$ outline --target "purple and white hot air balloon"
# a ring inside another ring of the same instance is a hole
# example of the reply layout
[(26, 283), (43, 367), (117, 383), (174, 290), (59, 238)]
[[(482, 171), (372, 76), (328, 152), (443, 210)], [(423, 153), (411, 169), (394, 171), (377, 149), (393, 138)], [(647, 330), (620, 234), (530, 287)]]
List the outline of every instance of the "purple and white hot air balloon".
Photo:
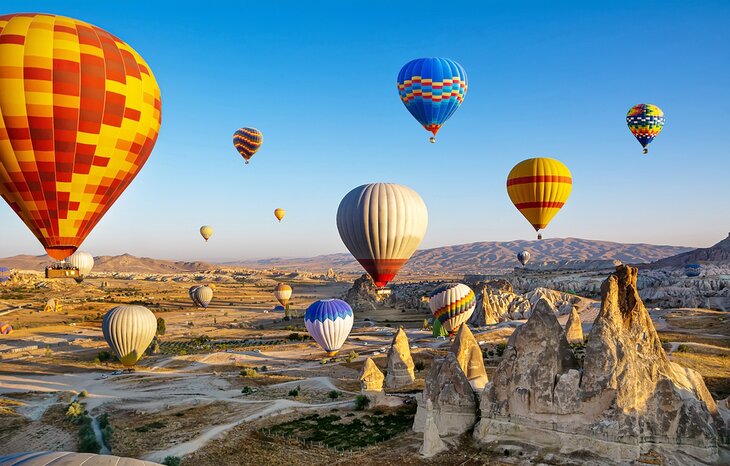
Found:
[(312, 303), (307, 309), (305, 315), (305, 325), (308, 332), (317, 343), (326, 351), (328, 356), (335, 356), (346, 340), (352, 328), (354, 320), (353, 310), (347, 302), (339, 299), (324, 299)]

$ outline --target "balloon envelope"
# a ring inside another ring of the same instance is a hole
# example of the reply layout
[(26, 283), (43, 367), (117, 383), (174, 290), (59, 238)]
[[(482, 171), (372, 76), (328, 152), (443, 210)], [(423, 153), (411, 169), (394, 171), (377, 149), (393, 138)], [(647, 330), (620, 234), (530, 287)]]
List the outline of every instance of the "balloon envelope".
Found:
[(145, 307), (136, 305), (121, 305), (113, 308), (105, 315), (102, 321), (102, 329), (104, 337), (111, 349), (115, 352), (122, 364), (126, 367), (132, 367), (143, 355), (156, 333), (157, 323), (155, 315)]
[(531, 257), (530, 253), (528, 251), (524, 250), (517, 254), (517, 258), (520, 263), (524, 266), (528, 263)]
[(644, 153), (648, 152), (647, 147), (661, 131), (664, 125), (665, 121), (664, 113), (658, 106), (650, 104), (639, 104), (634, 106), (628, 111), (626, 119), (629, 129), (644, 149)]
[(45, 452), (37, 452), (15, 453), (3, 456), (0, 456), (0, 465), (7, 466), (52, 466), (54, 465), (65, 466), (162, 466), (158, 463), (123, 457), (119, 457), (111, 455), (100, 455), (89, 453), (77, 453), (58, 451), (47, 451)]
[(274, 210), (274, 214), (276, 218), (280, 221), (283, 219), (286, 213), (285, 209), (281, 208), (278, 208)]
[(546, 158), (532, 158), (519, 163), (510, 171), (507, 181), (507, 189), (509, 197), (515, 206), (537, 231), (545, 228), (556, 214), (563, 206), (569, 197), (572, 189), (572, 177), (570, 172), (564, 164), (556, 159)]
[(192, 300), (197, 307), (207, 308), (213, 297), (213, 289), (208, 286), (197, 286), (190, 291)]
[(307, 330), (314, 340), (327, 352), (329, 356), (334, 356), (342, 346), (346, 340), (352, 328), (354, 320), (354, 315), (352, 309), (349, 304), (342, 300), (336, 299), (326, 299), (313, 302), (306, 311), (304, 320)]
[(79, 282), (81, 281), (92, 271), (94, 264), (94, 259), (92, 255), (88, 253), (80, 251), (76, 251), (75, 253), (70, 256), (67, 260), (69, 264), (78, 269), (79, 273), (79, 277), (75, 279)]
[(24, 13), (0, 16), (0, 69), (4, 70), (0, 86), (0, 194), (42, 244), (51, 257), (61, 261), (74, 252), (135, 177), (148, 159), (157, 138), (161, 122), (160, 90), (150, 68), (136, 51), (116, 37), (97, 27), (75, 19), (47, 14)]
[(254, 128), (244, 128), (237, 129), (233, 136), (233, 142), (234, 146), (239, 153), (245, 160), (247, 164), (251, 158), (259, 149), (263, 141), (263, 136), (261, 132)]
[(428, 214), (426, 206), (418, 193), (406, 186), (388, 183), (374, 183), (360, 186), (352, 190), (342, 200), (337, 211), (337, 226), (341, 239), (349, 251), (370, 275), (378, 287), (383, 287), (392, 279), (415, 251), (421, 242), (427, 230)]
[(288, 303), (292, 294), (292, 290), (291, 286), (283, 283), (278, 283), (274, 290), (274, 294), (276, 298), (281, 304), (281, 305), (286, 306)]
[(7, 335), (13, 332), (13, 328), (11, 324), (4, 322), (0, 324), (0, 334), (5, 335)]
[(476, 298), (473, 291), (467, 286), (459, 283), (460, 284), (445, 284), (435, 289), (430, 295), (429, 305), (434, 318), (439, 320), (442, 327), (452, 335), (456, 333), (461, 325), (465, 323), (471, 316), (476, 306)]
[(213, 232), (213, 230), (211, 226), (205, 225), (200, 227), (200, 232), (201, 236), (205, 239), (206, 243), (211, 236), (212, 236)]
[(685, 275), (688, 277), (696, 277), (700, 276), (702, 269), (701, 265), (697, 264), (689, 264), (685, 266)]
[(449, 119), (462, 103), (466, 95), (468, 88), (467, 75), (462, 66), (454, 61), (447, 58), (438, 58), (433, 57), (415, 59), (403, 66), (398, 75), (397, 86), (401, 100), (411, 114), (424, 128), (435, 136), (445, 122)]
[(5, 282), (9, 279), (11, 274), (11, 270), (9, 268), (5, 267), (0, 267), (0, 283), (4, 283)]

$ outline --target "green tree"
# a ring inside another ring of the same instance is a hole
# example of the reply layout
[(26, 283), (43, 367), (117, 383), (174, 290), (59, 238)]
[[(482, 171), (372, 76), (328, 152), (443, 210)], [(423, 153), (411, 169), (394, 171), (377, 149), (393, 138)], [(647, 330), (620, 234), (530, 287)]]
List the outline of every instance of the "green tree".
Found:
[(156, 335), (164, 335), (166, 331), (166, 326), (165, 321), (162, 317), (158, 317), (157, 320), (157, 326)]

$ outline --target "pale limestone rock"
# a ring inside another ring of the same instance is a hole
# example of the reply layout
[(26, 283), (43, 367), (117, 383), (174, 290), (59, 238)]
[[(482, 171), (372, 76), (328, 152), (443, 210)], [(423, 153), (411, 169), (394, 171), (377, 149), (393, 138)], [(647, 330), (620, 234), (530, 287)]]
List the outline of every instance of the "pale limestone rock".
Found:
[(438, 428), (433, 419), (433, 408), (430, 400), (427, 400), (425, 409), (427, 413), (423, 433), (423, 443), (419, 451), (422, 456), (429, 458), (447, 449), (446, 445), (440, 437)]
[(575, 308), (573, 308), (567, 321), (565, 328), (565, 335), (567, 340), (569, 344), (578, 344), (583, 343), (584, 339), (583, 335), (582, 326), (579, 314)]
[(359, 379), (361, 384), (361, 391), (374, 391), (381, 392), (383, 388), (384, 375), (383, 374), (371, 358), (367, 358), (360, 373)]
[(385, 379), (385, 387), (391, 389), (398, 389), (410, 385), (415, 381), (414, 368), (414, 363), (411, 355), (409, 343), (406, 333), (401, 326), (394, 337), (388, 353), (387, 366), (387, 375)]
[(488, 381), (481, 350), (471, 331), (467, 325), (462, 325), (459, 330), (450, 350), (455, 355), (460, 367), (474, 390), (480, 393)]

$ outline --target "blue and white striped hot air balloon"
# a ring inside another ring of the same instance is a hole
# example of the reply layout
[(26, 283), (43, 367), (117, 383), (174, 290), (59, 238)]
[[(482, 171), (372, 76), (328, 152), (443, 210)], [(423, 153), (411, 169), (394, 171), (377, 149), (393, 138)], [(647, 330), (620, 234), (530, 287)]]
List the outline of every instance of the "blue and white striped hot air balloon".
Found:
[(348, 303), (339, 299), (324, 299), (312, 303), (307, 309), (305, 315), (305, 325), (308, 332), (317, 343), (326, 351), (328, 356), (334, 356), (340, 349), (346, 340), (352, 328), (354, 320), (354, 315), (352, 309)]

